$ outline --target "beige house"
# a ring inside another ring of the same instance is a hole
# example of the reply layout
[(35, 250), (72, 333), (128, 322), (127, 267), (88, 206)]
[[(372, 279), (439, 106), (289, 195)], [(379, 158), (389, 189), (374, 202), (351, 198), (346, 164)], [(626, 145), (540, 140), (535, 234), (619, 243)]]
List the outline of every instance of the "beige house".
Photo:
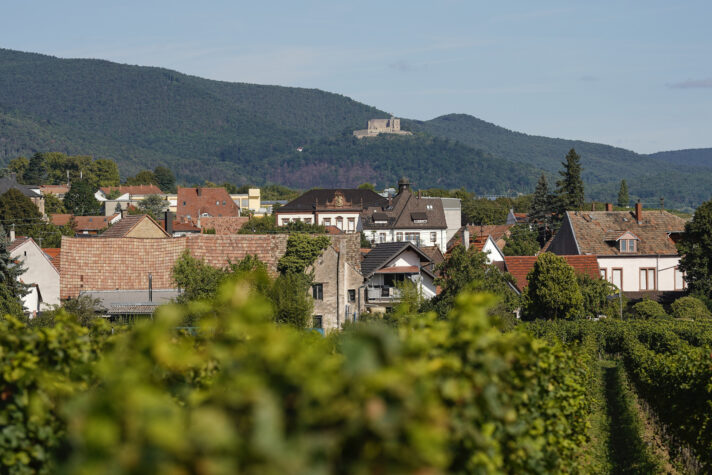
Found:
[(130, 238), (153, 239), (161, 239), (171, 237), (171, 235), (166, 232), (161, 225), (154, 220), (148, 215), (128, 215), (108, 228), (108, 229), (100, 235), (104, 238)]
[(26, 237), (15, 238), (14, 232), (11, 232), (8, 250), (12, 259), (21, 264), (26, 270), (20, 277), (20, 281), (31, 286), (30, 291), (23, 299), (23, 306), (29, 315), (34, 316), (38, 311), (50, 309), (52, 305), (58, 305), (60, 293), (60, 275), (58, 270), (52, 263), (50, 258), (35, 242), (32, 238)]

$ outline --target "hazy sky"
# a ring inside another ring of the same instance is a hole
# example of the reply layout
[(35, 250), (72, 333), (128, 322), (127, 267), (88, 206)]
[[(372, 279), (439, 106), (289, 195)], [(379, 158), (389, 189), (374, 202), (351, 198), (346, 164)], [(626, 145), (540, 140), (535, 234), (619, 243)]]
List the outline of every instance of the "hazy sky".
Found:
[(4, 0), (0, 16), (0, 47), (67, 57), (92, 57), (132, 64), (161, 66), (212, 79), (317, 88), (346, 95), (401, 117), (427, 119), (450, 112), (466, 113), (508, 128), (532, 134), (596, 141), (624, 147), (640, 152), (712, 146), (712, 1), (526, 1), (492, 2), (444, 0), (434, 1), (341, 2), (337, 1), (172, 1), (126, 0), (120, 2)]

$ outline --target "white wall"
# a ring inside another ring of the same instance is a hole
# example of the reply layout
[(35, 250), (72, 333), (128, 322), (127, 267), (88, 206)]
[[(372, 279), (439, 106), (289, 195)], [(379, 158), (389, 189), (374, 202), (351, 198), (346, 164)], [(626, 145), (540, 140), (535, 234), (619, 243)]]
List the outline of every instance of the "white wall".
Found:
[(675, 270), (679, 263), (679, 256), (671, 257), (622, 257), (616, 256), (606, 257), (598, 256), (599, 269), (606, 269), (606, 277), (609, 282), (612, 281), (613, 268), (622, 268), (623, 292), (637, 292), (641, 290), (640, 285), (640, 268), (655, 268), (656, 281), (655, 290), (666, 291), (682, 290), (679, 284), (679, 278), (677, 286), (675, 280)]
[(411, 266), (420, 267), (420, 256), (414, 251), (410, 249), (400, 254), (394, 259), (389, 262), (385, 267), (394, 267)]
[(491, 237), (488, 236), (488, 238), (484, 246), (482, 251), (487, 255), (487, 263), (491, 264), (494, 262), (500, 262), (505, 261), (501, 251), (494, 242)]
[(42, 251), (33, 241), (28, 240), (17, 248), (11, 253), (11, 257), (22, 263), (26, 270), (20, 277), (21, 281), (27, 284), (38, 284), (43, 300), (41, 310), (49, 309), (51, 305), (59, 305), (60, 282), (59, 273)]
[[(277, 210), (276, 217), (278, 226), (282, 226), (285, 225), (285, 220), (297, 220), (304, 221), (307, 219), (311, 219), (311, 224), (316, 224), (325, 225), (324, 219), (330, 219), (330, 225), (339, 227), (343, 232), (349, 232), (348, 225), (349, 218), (354, 219), (354, 227), (353, 232), (360, 232), (362, 228), (360, 214), (355, 212), (329, 212), (307, 213), (281, 213)], [(339, 216), (343, 221), (343, 226), (337, 226), (337, 219)]]
[[(437, 246), (443, 254), (446, 252), (447, 240), (447, 229), (440, 230), (406, 229), (399, 229), (397, 230), (387, 229), (381, 230), (370, 230), (364, 231), (366, 238), (376, 244), (381, 243), (380, 237), (381, 233), (385, 235), (385, 240), (382, 242), (406, 242), (405, 234), (416, 233), (420, 235), (420, 243), (421, 247)], [(433, 243), (431, 239), (431, 232), (435, 232), (436, 239)], [(402, 239), (397, 239), (398, 235), (402, 235)]]

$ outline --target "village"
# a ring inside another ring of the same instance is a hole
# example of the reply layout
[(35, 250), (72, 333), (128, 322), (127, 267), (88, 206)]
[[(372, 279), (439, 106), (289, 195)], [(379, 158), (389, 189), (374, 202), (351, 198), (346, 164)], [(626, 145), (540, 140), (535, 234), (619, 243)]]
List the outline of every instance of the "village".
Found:
[[(46, 222), (71, 228), (58, 247), (42, 247), (42, 242), (16, 233), (16, 222), (4, 222), (10, 256), (26, 270), (18, 277), (29, 289), (22, 298), (25, 314), (31, 319), (75, 299), (91, 298), (96, 315), (118, 324), (152, 317), (161, 305), (176, 301), (184, 291), (174, 277), (174, 268), (184, 252), (218, 270), (251, 256), (263, 263), (271, 277), (279, 273), (279, 261), (287, 253), (290, 234), (297, 231), (328, 236), (328, 243), (302, 272), (310, 277), (308, 294), (313, 300), (313, 313), (305, 327), (328, 333), (368, 315), (385, 315), (400, 304), (403, 282), (413, 283), (423, 301), (438, 297), (447, 278), (441, 267), (457, 247), (484, 254), (486, 266), (509, 276), (509, 291), (519, 297), (528, 285), (528, 276), (542, 253), (560, 255), (576, 273), (612, 284), (609, 294), (633, 301), (652, 300), (668, 304), (685, 294), (686, 284), (676, 244), (684, 233), (685, 220), (663, 209), (647, 210), (638, 202), (632, 208), (614, 211), (612, 203), (603, 203), (603, 210), (565, 209), (558, 231), (545, 233), (545, 243), (524, 255), (517, 255), (514, 243), (507, 246), (515, 229), (542, 230), (542, 219), (510, 210), (504, 223), (482, 225), (464, 222), (460, 198), (428, 196), (414, 189), (407, 177), (380, 193), (368, 188), (310, 190), (289, 201), (262, 201), (259, 188), (249, 188), (246, 193), (230, 193), (223, 187), (177, 187), (176, 193), (166, 193), (155, 185), (123, 185), (92, 190), (102, 214), (85, 216), (45, 212), (45, 199), (63, 200), (73, 185), (22, 185), (11, 173), (0, 180), (0, 193), (19, 192), (35, 206)], [(251, 229), (255, 220), (271, 216), (277, 228), (265, 233)], [(153, 213), (141, 213), (149, 202), (154, 202)], [(521, 317), (519, 307), (512, 314)]]

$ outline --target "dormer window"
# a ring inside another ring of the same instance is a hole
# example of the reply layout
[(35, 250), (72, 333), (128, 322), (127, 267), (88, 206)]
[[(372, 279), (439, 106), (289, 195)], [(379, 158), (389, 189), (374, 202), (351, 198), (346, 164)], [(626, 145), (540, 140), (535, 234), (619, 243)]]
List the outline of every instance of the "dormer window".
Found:
[(423, 212), (414, 212), (412, 213), (411, 214), (411, 218), (414, 224), (427, 224), (428, 220), (427, 219), (427, 214)]
[(625, 252), (627, 253), (636, 252), (637, 248), (635, 239), (621, 239), (620, 241), (619, 239), (620, 250), (622, 253)]

